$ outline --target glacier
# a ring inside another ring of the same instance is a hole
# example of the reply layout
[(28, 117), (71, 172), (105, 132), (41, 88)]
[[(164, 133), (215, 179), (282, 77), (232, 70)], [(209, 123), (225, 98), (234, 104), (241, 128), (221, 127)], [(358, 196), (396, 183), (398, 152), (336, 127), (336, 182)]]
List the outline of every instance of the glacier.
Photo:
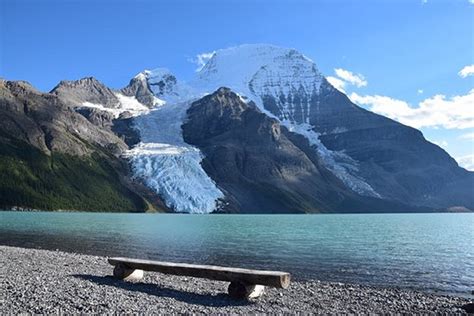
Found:
[[(134, 176), (140, 178), (149, 187), (156, 191), (163, 199), (167, 206), (178, 212), (197, 213), (209, 213), (216, 209), (219, 199), (224, 198), (223, 194), (202, 168), (201, 163), (203, 156), (198, 149), (184, 142), (181, 127), (188, 108), (194, 99), (185, 86), (178, 87), (181, 83), (173, 83), (174, 87), (162, 86), (163, 89), (152, 91), (160, 96), (158, 105), (146, 114), (135, 117), (134, 122), (134, 127), (140, 134), (140, 142), (125, 154), (131, 164)], [(156, 71), (147, 71), (143, 73), (152, 82), (160, 82), (160, 78), (168, 77), (167, 71), (160, 69)]]
[[(180, 82), (167, 68), (159, 68), (142, 72), (135, 77), (146, 81), (157, 101), (154, 108), (135, 116), (134, 127), (140, 134), (141, 142), (126, 153), (135, 176), (143, 180), (146, 185), (156, 191), (164, 200), (167, 206), (178, 212), (199, 213), (209, 213), (215, 210), (224, 195), (202, 168), (201, 163), (203, 156), (198, 149), (184, 142), (181, 128), (188, 108), (193, 101), (222, 87), (228, 87), (241, 96), (246, 102), (253, 101), (263, 113), (277, 120), (291, 131), (304, 136), (322, 159), (324, 165), (348, 187), (362, 195), (379, 197), (378, 193), (363, 179), (357, 175), (358, 168), (357, 162), (342, 152), (334, 152), (326, 148), (319, 139), (319, 135), (309, 121), (311, 107), (308, 99), (304, 105), (301, 100), (299, 110), (295, 108), (294, 94), (302, 92), (310, 96), (319, 93), (321, 84), (324, 78), (312, 60), (293, 49), (264, 44), (247, 44), (216, 51), (208, 61), (188, 83)], [(281, 101), (278, 109), (279, 113), (275, 114), (265, 108), (263, 100), (266, 96), (271, 96)]]

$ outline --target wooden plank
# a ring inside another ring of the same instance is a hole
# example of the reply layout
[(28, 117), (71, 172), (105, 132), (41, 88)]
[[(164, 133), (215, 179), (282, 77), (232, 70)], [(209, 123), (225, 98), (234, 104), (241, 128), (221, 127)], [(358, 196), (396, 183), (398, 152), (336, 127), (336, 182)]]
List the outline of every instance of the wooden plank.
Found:
[(195, 277), (224, 281), (263, 285), (280, 288), (287, 288), (290, 283), (290, 273), (278, 271), (256, 270), (218, 266), (206, 265), (200, 265), (146, 260), (126, 258), (109, 258), (108, 262), (112, 265), (122, 264), (131, 269), (138, 269), (176, 275)]

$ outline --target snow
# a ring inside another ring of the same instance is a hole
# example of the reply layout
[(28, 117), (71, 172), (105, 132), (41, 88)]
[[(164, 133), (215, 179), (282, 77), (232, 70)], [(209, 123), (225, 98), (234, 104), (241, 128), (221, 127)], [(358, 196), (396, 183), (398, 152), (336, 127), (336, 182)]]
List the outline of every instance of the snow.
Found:
[[(296, 50), (263, 44), (249, 44), (216, 51), (204, 66), (189, 83), (180, 82), (166, 67), (143, 71), (135, 77), (147, 81), (160, 106), (148, 112), (141, 112), (135, 119), (135, 128), (140, 132), (141, 142), (126, 153), (131, 162), (134, 174), (160, 195), (168, 206), (179, 212), (200, 213), (209, 213), (216, 209), (218, 200), (225, 196), (200, 166), (203, 156), (198, 149), (184, 142), (181, 128), (187, 109), (193, 101), (224, 86), (232, 89), (246, 102), (253, 101), (263, 113), (278, 120), (291, 131), (305, 136), (318, 153), (326, 167), (350, 188), (361, 195), (379, 196), (370, 185), (357, 175), (358, 163), (342, 152), (334, 152), (327, 149), (319, 139), (319, 135), (309, 123), (311, 109), (309, 99), (299, 107), (300, 114), (294, 106), (293, 94), (303, 92), (309, 96), (318, 94), (323, 77), (313, 62)], [(278, 103), (280, 112), (276, 115), (267, 110), (264, 106), (262, 98), (269, 95), (283, 102)], [(132, 99), (125, 102), (129, 108), (138, 108)]]
[[(144, 70), (144, 71), (137, 74), (134, 78), (139, 80), (143, 82), (146, 86), (148, 84), (147, 82), (148, 78), (152, 72), (149, 70)], [(155, 96), (153, 98), (153, 107), (159, 107), (165, 104), (166, 102)]]
[(198, 149), (184, 142), (181, 128), (187, 109), (193, 99), (183, 102), (168, 102), (162, 107), (155, 109), (144, 115), (135, 118), (135, 128), (140, 132), (141, 142), (136, 146), (128, 151), (126, 155), (129, 159), (135, 176), (141, 178), (147, 186), (156, 191), (164, 200), (167, 206), (179, 212), (198, 213), (209, 213), (216, 209), (218, 199), (225, 197), (201, 167), (202, 155)]
[(134, 121), (134, 127), (139, 131), (141, 142), (125, 154), (130, 160), (135, 177), (141, 178), (147, 186), (156, 191), (164, 200), (167, 206), (179, 212), (198, 213), (209, 213), (215, 210), (219, 199), (224, 197), (223, 193), (219, 190), (213, 180), (206, 174), (201, 165), (203, 156), (198, 149), (184, 142), (181, 128), (187, 110), (191, 103), (199, 93), (194, 89), (182, 82), (178, 81), (174, 75), (166, 68), (159, 68), (152, 70), (147, 70), (141, 73), (141, 78), (146, 78), (155, 97), (159, 97), (159, 106), (145, 115), (138, 116)]
[[(342, 152), (333, 152), (326, 148), (319, 139), (319, 135), (309, 123), (310, 111), (310, 97), (314, 94), (318, 94), (323, 77), (311, 59), (292, 49), (263, 44), (247, 44), (217, 51), (197, 75), (197, 77), (192, 83), (201, 93), (215, 91), (218, 87), (225, 86), (255, 102), (261, 111), (278, 120), (291, 131), (305, 136), (317, 151), (325, 166), (348, 187), (359, 194), (379, 197), (378, 193), (362, 178), (357, 175), (358, 168), (357, 162)], [(280, 113), (276, 115), (268, 111), (264, 106), (263, 100), (264, 96), (271, 96), (278, 100), (285, 100), (278, 103)], [(301, 104), (301, 112), (297, 114), (293, 95), (300, 92), (305, 93), (308, 97), (305, 104)]]
[(119, 93), (115, 93), (115, 94), (119, 101), (119, 103), (116, 108), (112, 108), (106, 107), (101, 104), (96, 104), (89, 102), (83, 102), (79, 108), (92, 108), (111, 113), (115, 117), (113, 118), (117, 118), (123, 113), (128, 112), (133, 116), (137, 116), (149, 112), (149, 108), (142, 104), (134, 97), (130, 97)]
[(294, 124), (285, 120), (282, 124), (286, 126), (291, 131), (297, 133), (306, 137), (311, 145), (317, 150), (319, 155), (322, 159), (324, 166), (329, 170), (345, 184), (351, 189), (359, 194), (377, 197), (381, 196), (366, 182), (355, 174), (358, 171), (357, 162), (347, 155), (341, 152), (336, 152), (328, 150), (322, 143), (319, 138), (319, 134), (313, 130), (313, 126), (306, 124)]
[(190, 99), (196, 94), (195, 90), (188, 85), (183, 82), (177, 80), (175, 76), (166, 68), (157, 68), (153, 70), (147, 70), (143, 72), (147, 79), (149, 85), (154, 95), (161, 98), (163, 96), (165, 97), (167, 102), (175, 103), (176, 102), (182, 102)]
[(104, 107), (104, 106), (100, 104), (96, 104), (89, 102), (84, 102), (77, 108), (91, 108), (96, 109), (107, 112), (111, 113), (116, 118), (118, 118), (121, 113), (123, 112), (121, 109), (111, 108)]
[(126, 96), (122, 94), (116, 92), (115, 96), (119, 99), (120, 105), (120, 109), (124, 111), (128, 111), (133, 114), (131, 115), (136, 115), (148, 112), (149, 108), (144, 105), (137, 100), (134, 96)]

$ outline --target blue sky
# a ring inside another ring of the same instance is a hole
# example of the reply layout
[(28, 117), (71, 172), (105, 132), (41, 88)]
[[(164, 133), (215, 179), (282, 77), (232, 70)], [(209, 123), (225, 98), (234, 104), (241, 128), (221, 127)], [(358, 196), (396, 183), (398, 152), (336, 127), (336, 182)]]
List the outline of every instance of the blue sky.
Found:
[(196, 1), (164, 1), (20, 0), (0, 0), (0, 76), (12, 80), (20, 79), (28, 81), (43, 91), (51, 90), (61, 79), (75, 79), (92, 75), (113, 88), (123, 87), (137, 73), (144, 69), (167, 67), (183, 80), (190, 79), (197, 66), (191, 62), (198, 54), (244, 43), (267, 43), (296, 48), (315, 61), (322, 72), (343, 86), (339, 86), (358, 104), (421, 129), (427, 138), (438, 143), (456, 158), (474, 156), (474, 106), (473, 101), (474, 77), (468, 67), (460, 76), (461, 69), (474, 63), (474, 0), (392, 0), (260, 1), (232, 0)]

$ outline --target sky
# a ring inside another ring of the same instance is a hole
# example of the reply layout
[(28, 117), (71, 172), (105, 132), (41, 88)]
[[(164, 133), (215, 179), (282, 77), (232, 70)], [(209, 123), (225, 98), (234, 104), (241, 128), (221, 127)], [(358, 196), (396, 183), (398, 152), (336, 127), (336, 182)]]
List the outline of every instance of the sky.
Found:
[(207, 54), (219, 49), (246, 43), (266, 43), (295, 48), (313, 60), (321, 71), (339, 89), (343, 91), (356, 103), (368, 109), (420, 129), (427, 139), (439, 145), (465, 166), (474, 170), (474, 0), (275, 0), (271, 1), (255, 0), (177, 0), (171, 1), (133, 0), (0, 0), (0, 77), (10, 80), (27, 80), (42, 91), (49, 91), (61, 80), (73, 80), (92, 75), (112, 88), (122, 88), (139, 71), (161, 67), (169, 68), (181, 80), (189, 80)]

